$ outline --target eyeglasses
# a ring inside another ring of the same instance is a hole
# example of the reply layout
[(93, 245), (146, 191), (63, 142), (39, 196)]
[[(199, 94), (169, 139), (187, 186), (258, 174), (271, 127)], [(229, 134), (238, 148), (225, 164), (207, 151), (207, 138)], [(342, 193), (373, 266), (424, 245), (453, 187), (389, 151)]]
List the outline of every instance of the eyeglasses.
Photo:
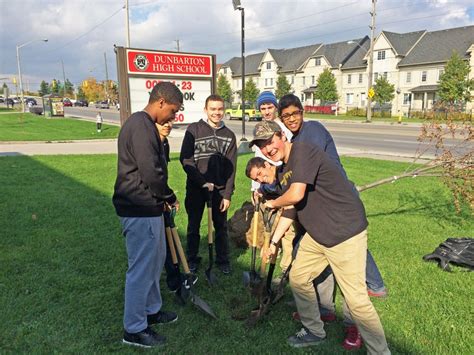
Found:
[(280, 118), (282, 121), (286, 121), (292, 118), (293, 117), (301, 117), (302, 113), (303, 115), (303, 110), (298, 110), (291, 113), (287, 113), (280, 116)]

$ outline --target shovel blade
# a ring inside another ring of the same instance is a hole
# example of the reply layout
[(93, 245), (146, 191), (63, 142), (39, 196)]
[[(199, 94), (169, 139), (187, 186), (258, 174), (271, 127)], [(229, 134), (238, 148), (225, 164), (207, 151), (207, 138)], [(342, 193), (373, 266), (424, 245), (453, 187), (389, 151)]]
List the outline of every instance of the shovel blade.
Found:
[(210, 316), (215, 319), (217, 319), (217, 317), (216, 315), (211, 308), (205, 301), (195, 294), (191, 294), (191, 302), (197, 307), (204, 312)]
[(206, 269), (205, 274), (207, 280), (210, 286), (212, 286), (217, 283), (217, 279), (213, 272), (211, 268), (207, 268), (209, 269)]
[(260, 284), (261, 280), (262, 280), (259, 274), (254, 271), (249, 271), (251, 272), (243, 272), (243, 283), (245, 287), (248, 287), (253, 288), (256, 284)]

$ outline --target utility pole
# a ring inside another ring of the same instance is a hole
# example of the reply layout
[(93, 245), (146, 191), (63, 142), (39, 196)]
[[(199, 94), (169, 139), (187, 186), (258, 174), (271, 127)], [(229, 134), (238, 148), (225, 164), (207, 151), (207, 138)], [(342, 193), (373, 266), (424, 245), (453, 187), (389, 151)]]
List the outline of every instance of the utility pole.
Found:
[(108, 84), (109, 86), (108, 79), (108, 70), (107, 63), (106, 52), (104, 52), (105, 70), (106, 79), (104, 87), (105, 89), (105, 93), (107, 101), (109, 99), (108, 90)]
[(130, 38), (129, 19), (129, 1), (127, 0), (125, 2), (125, 9), (126, 21), (125, 19), (126, 25), (126, 47), (129, 48), (130, 48)]
[(63, 60), (61, 59), (62, 68), (63, 76), (63, 98), (66, 97), (66, 80), (64, 66)]
[(373, 69), (373, 59), (374, 37), (375, 26), (376, 10), (376, 0), (372, 0), (371, 22), (371, 26), (369, 26), (371, 30), (370, 47), (369, 51), (368, 66), (368, 84), (367, 95), (368, 95), (367, 102), (367, 112), (366, 123), (370, 123), (372, 119), (372, 109), (371, 105), (372, 101), (371, 91), (372, 87)]
[(176, 39), (175, 41), (177, 44), (176, 48), (178, 53), (179, 51), (180, 53), (180, 46), (179, 41), (180, 43), (179, 39)]

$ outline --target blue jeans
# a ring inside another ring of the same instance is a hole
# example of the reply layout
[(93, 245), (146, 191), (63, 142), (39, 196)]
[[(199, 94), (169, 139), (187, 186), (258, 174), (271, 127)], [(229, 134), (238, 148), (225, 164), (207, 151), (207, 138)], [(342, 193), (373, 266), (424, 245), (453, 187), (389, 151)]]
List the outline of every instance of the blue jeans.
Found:
[(148, 325), (146, 316), (156, 313), (161, 309), (162, 301), (159, 282), (166, 256), (166, 247), (163, 217), (121, 217), (120, 219), (125, 237), (128, 260), (128, 269), (126, 273), (125, 290), (124, 318), (123, 322), (125, 331), (132, 333), (136, 333), (144, 330)]
[(379, 270), (369, 250), (367, 250), (366, 274), (366, 280), (367, 288), (375, 292), (379, 292), (384, 290), (385, 288), (384, 282)]

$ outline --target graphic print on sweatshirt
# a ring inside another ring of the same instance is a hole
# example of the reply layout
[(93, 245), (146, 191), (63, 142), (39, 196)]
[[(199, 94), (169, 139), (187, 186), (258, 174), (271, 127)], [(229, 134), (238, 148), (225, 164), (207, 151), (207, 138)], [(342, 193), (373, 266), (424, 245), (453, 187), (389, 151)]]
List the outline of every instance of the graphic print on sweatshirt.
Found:
[(211, 135), (206, 137), (198, 138), (195, 141), (194, 148), (195, 146), (194, 157), (195, 161), (198, 161), (202, 159), (206, 159), (213, 155), (218, 154), (225, 156), (227, 151), (229, 148), (233, 138), (227, 137), (223, 137)]

